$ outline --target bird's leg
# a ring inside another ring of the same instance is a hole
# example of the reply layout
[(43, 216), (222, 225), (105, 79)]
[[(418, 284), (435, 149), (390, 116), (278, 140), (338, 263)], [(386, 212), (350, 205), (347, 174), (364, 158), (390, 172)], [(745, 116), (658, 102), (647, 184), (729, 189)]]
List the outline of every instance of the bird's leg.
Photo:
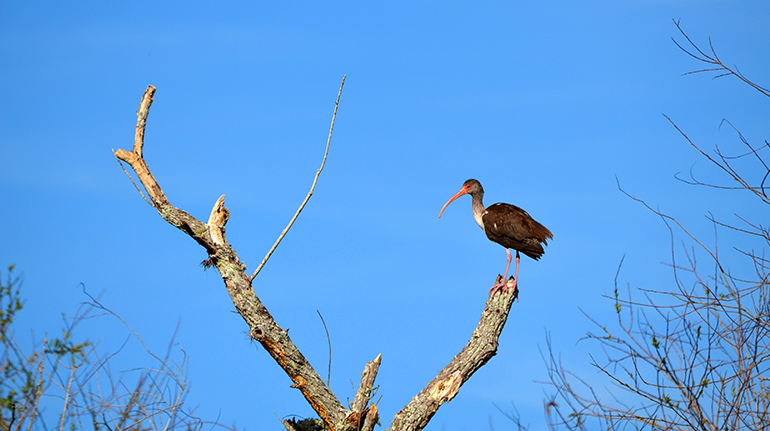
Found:
[[(496, 284), (490, 289), (489, 294), (492, 295), (502, 288), (507, 286), (507, 279), (506, 281), (508, 271), (511, 263), (512, 257), (510, 250), (506, 247), (507, 258), (507, 262), (504, 274), (500, 282)], [(516, 264), (517, 262), (516, 271), (518, 271), (518, 267), (519, 257), (517, 250)], [(513, 287), (515, 287), (516, 279), (514, 279)]]
[(515, 264), (516, 262), (514, 281), (512, 288), (514, 288), (517, 286), (518, 274), (519, 265), (520, 257), (519, 251), (517, 249), (516, 253)]
[[(512, 259), (512, 255), (511, 254), (510, 249), (506, 248), (507, 258), (507, 262), (505, 271), (503, 275), (503, 281), (505, 281), (507, 277), (507, 275), (510, 265)], [(517, 259), (516, 261), (518, 266), (518, 250), (517, 252)]]

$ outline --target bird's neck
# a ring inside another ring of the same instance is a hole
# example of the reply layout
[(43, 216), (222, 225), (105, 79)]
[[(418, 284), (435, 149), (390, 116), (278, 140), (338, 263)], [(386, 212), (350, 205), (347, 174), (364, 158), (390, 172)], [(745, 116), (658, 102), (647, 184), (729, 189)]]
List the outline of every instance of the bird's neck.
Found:
[(474, 193), (472, 196), (472, 207), (473, 215), (475, 220), (482, 230), (484, 229), (484, 224), (482, 218), (485, 212), (485, 208), (483, 204), (483, 193)]

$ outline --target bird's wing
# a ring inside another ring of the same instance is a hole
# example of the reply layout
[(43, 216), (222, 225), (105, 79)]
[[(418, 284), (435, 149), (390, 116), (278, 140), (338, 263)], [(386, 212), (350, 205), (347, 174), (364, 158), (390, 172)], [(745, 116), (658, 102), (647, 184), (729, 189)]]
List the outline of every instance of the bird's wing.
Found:
[(486, 233), (489, 239), (506, 247), (518, 250), (533, 258), (539, 258), (544, 252), (541, 243), (547, 244), (547, 240), (552, 238), (551, 232), (541, 224), (534, 220), (525, 210), (511, 204), (498, 203), (488, 207), (482, 217)]

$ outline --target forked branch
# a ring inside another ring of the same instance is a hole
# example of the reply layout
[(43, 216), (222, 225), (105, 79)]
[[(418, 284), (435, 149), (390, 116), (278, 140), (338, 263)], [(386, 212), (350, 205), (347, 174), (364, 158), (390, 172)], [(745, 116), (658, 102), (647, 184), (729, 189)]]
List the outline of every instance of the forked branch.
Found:
[(225, 225), (229, 217), (229, 211), (224, 206), (224, 195), (218, 199), (206, 224), (186, 212), (171, 205), (143, 159), (143, 150), (146, 121), (156, 88), (149, 85), (142, 98), (137, 115), (136, 134), (132, 151), (117, 150), (114, 155), (121, 161), (128, 163), (134, 171), (147, 192), (151, 202), (164, 220), (183, 231), (205, 248), (209, 256), (208, 262), (217, 268), (224, 281), (229, 294), (238, 312), (250, 327), (249, 334), (263, 346), (294, 382), (293, 386), (299, 390), (329, 428), (335, 430), (349, 429), (347, 418), (350, 412), (342, 405), (290, 339), (286, 331), (279, 326), (253, 291), (250, 277), (245, 273), (246, 267), (227, 241), (225, 235)]
[(675, 25), (679, 31), (686, 40), (690, 47), (686, 48), (680, 44), (672, 37), (672, 41), (684, 52), (695, 59), (711, 66), (685, 73), (685, 75), (707, 72), (713, 72), (717, 73), (714, 79), (729, 75), (733, 75), (760, 92), (766, 96), (770, 97), (770, 91), (754, 83), (742, 75), (737, 69), (726, 66), (718, 56), (709, 37), (709, 49), (710, 53), (708, 53), (697, 46), (682, 29), (679, 21), (674, 20)]
[[(381, 355), (366, 365), (355, 399), (348, 410), (335, 396), (288, 336), (287, 332), (278, 325), (253, 290), (251, 283), (292, 225), (310, 198), (326, 160), (344, 79), (338, 95), (323, 161), (317, 172), (310, 191), (292, 219), (252, 276), (246, 275), (246, 266), (226, 240), (225, 229), (230, 213), (224, 205), (224, 194), (217, 200), (206, 223), (171, 205), (143, 159), (144, 135), (148, 113), (156, 88), (150, 85), (143, 96), (138, 112), (134, 146), (131, 152), (120, 149), (115, 152), (116, 159), (130, 164), (149, 196), (149, 200), (164, 220), (183, 231), (206, 249), (209, 256), (205, 264), (216, 267), (238, 312), (250, 327), (249, 334), (262, 345), (293, 381), (292, 387), (299, 389), (328, 429), (338, 431), (371, 431), (379, 420), (377, 404), (370, 402), (376, 391), (374, 383), (381, 361)], [(416, 396), (393, 419), (391, 431), (407, 431), (423, 429), (442, 404), (451, 400), (458, 392), (461, 385), (466, 381), (496, 353), (499, 338), (511, 307), (518, 295), (518, 289), (503, 289), (501, 293), (489, 297), (478, 325), (464, 349)], [(290, 421), (283, 421), (285, 428), (294, 427)]]

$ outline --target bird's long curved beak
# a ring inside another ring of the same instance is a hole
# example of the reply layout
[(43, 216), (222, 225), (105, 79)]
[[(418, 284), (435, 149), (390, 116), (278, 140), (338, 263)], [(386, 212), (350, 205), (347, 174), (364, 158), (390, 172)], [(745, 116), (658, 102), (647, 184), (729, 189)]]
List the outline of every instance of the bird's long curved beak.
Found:
[(464, 187), (459, 191), (447, 201), (440, 211), (439, 218), (441, 218), (441, 216), (445, 208), (452, 202), (461, 196), (468, 194), (468, 187)]

